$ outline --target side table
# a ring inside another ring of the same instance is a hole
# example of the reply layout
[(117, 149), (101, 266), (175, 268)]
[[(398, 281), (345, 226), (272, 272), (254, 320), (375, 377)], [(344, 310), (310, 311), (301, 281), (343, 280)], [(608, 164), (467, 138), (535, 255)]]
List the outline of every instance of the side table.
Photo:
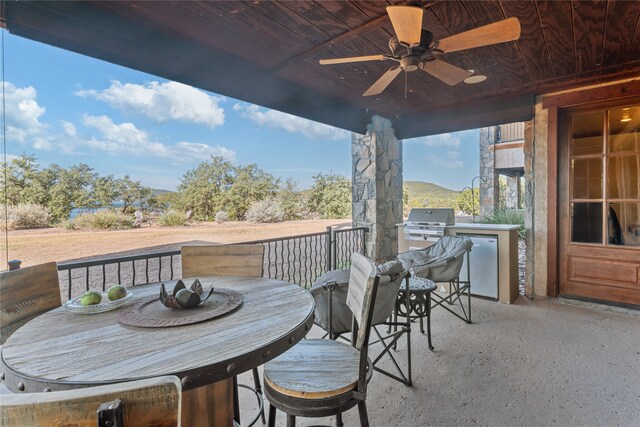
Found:
[[(419, 318), (420, 326), (420, 331), (424, 334), (423, 318), (427, 317), (427, 333), (429, 349), (433, 351), (433, 347), (431, 341), (431, 324), (430, 320), (431, 306), (431, 293), (437, 289), (437, 285), (432, 281), (427, 279), (415, 277), (409, 278), (409, 294), (407, 297), (406, 286), (401, 286), (399, 291), (394, 314), (397, 320), (397, 316), (408, 317), (412, 321)], [(409, 313), (406, 312), (406, 299), (409, 298)]]

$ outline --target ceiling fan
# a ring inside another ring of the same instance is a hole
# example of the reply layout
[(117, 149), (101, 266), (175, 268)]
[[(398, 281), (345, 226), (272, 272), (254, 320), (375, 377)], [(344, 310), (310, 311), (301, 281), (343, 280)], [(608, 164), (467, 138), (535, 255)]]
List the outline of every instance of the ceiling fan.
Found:
[(399, 65), (386, 71), (362, 96), (377, 95), (384, 91), (393, 80), (399, 75), (401, 71), (411, 72), (421, 69), (452, 87), (471, 76), (473, 72), (459, 68), (440, 59), (442, 55), (453, 52), (517, 40), (520, 36), (521, 30), (519, 20), (513, 17), (441, 39), (433, 42), (433, 34), (422, 28), (424, 8), (418, 6), (404, 5), (394, 5), (386, 8), (396, 35), (392, 37), (389, 42), (390, 54), (383, 54), (343, 58), (323, 59), (319, 61), (321, 65), (328, 65), (369, 61), (388, 60), (397, 61)]

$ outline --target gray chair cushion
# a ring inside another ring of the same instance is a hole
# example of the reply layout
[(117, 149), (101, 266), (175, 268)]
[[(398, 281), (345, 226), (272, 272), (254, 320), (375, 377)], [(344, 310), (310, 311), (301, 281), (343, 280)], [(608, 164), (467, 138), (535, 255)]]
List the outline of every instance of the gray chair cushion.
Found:
[(458, 278), (463, 262), (465, 254), (472, 249), (473, 243), (470, 238), (462, 236), (443, 236), (433, 245), (428, 248), (400, 253), (398, 258), (406, 270), (410, 271), (413, 276), (429, 279), (435, 282), (447, 282), (452, 281)]
[[(310, 290), (315, 302), (315, 323), (328, 332), (329, 325), (328, 313), (329, 291), (323, 286), (334, 282), (339, 285), (332, 291), (333, 329), (333, 334), (340, 334), (351, 331), (353, 314), (346, 303), (350, 269), (330, 271), (321, 276), (315, 281)], [(398, 260), (385, 263), (377, 267), (380, 278), (374, 309), (373, 320), (373, 325), (383, 323), (390, 316), (394, 308), (399, 288), (406, 271)]]

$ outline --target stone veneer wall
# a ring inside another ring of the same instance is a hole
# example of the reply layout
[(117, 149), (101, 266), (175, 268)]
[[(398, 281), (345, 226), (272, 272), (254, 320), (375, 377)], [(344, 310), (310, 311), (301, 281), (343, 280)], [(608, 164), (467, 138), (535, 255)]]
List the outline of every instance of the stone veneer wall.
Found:
[(533, 295), (534, 271), (535, 267), (533, 253), (535, 248), (535, 244), (533, 228), (535, 203), (534, 205), (534, 175), (533, 171), (534, 153), (534, 121), (526, 121), (524, 127), (524, 142), (523, 146), (524, 158), (524, 178), (525, 232), (526, 251), (525, 258), (525, 295), (529, 297)]
[(480, 129), (480, 180), (479, 184), (480, 190), (480, 206), (479, 213), (481, 217), (493, 214), (494, 206), (498, 206), (499, 200), (499, 185), (498, 174), (495, 170), (495, 154), (494, 150), (490, 149), (494, 144), (495, 134), (494, 127), (486, 127)]
[(355, 226), (368, 226), (370, 231), (366, 234), (366, 255), (377, 262), (382, 262), (396, 257), (398, 252), (397, 224), (403, 221), (402, 141), (397, 139), (390, 120), (374, 115), (365, 135), (352, 134), (352, 219)]
[(519, 209), (520, 205), (520, 193), (519, 189), (520, 185), (520, 181), (518, 176), (506, 176), (506, 191), (504, 204), (506, 209)]

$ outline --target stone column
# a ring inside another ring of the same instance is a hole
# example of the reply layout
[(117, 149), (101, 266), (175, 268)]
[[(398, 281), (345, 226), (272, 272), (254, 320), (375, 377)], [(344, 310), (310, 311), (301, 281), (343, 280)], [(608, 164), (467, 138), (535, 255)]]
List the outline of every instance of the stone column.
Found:
[(480, 128), (480, 203), (480, 208), (479, 212), (480, 216), (491, 215), (499, 203), (499, 180), (498, 174), (495, 170), (495, 153), (493, 146), (495, 139), (495, 127)]
[(365, 135), (352, 133), (352, 219), (355, 226), (368, 226), (370, 231), (366, 234), (366, 255), (378, 263), (395, 258), (398, 250), (397, 224), (403, 221), (402, 141), (397, 139), (390, 120), (374, 115)]
[(506, 176), (506, 186), (505, 205), (506, 209), (519, 209), (520, 203), (520, 180), (518, 176)]

